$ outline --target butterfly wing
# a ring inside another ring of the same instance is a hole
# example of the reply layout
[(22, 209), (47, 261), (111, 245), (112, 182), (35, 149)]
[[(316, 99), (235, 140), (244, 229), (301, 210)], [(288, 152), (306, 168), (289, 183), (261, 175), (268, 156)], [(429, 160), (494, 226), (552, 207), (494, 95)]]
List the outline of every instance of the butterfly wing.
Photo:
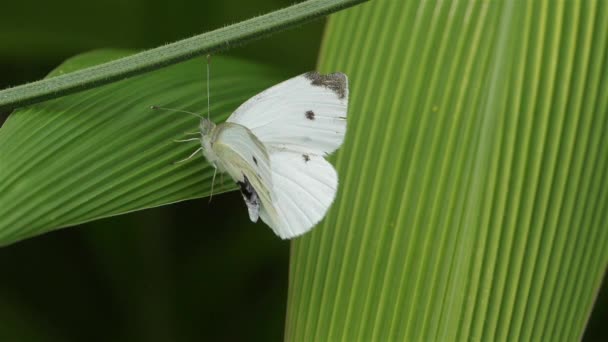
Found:
[(335, 73), (324, 75), (313, 72), (309, 72), (282, 82), (258, 94), (243, 104), (229, 117), (227, 121), (242, 125), (250, 129), (253, 133), (267, 148), (319, 155), (325, 155), (334, 151), (342, 144), (346, 128), (346, 120), (348, 100), (348, 80), (346, 75), (342, 73)]
[(260, 216), (273, 230), (281, 238), (288, 239), (298, 236), (312, 229), (325, 215), (329, 207), (335, 198), (338, 182), (337, 174), (333, 166), (322, 157), (315, 155), (303, 155), (296, 152), (272, 151), (270, 157), (273, 187), (272, 198), (272, 207), (265, 206), (261, 209)]
[(277, 215), (272, 208), (272, 180), (269, 156), (264, 145), (246, 128), (237, 124), (223, 124), (218, 126), (212, 147), (214, 153), (218, 156), (217, 163), (220, 170), (228, 173), (239, 186), (248, 209), (250, 218), (253, 222), (257, 221), (261, 207), (270, 207), (269, 216), (273, 217)]
[(345, 74), (339, 73), (321, 75), (315, 72), (309, 72), (278, 84), (253, 97), (238, 108), (229, 118), (227, 122), (244, 126), (264, 145), (269, 156), (270, 174), (271, 181), (261, 185), (270, 191), (270, 202), (263, 201), (260, 211), (260, 216), (273, 230), (277, 235), (284, 239), (296, 237), (308, 231), (324, 217), (336, 194), (338, 182), (336, 170), (322, 157), (334, 151), (342, 144), (346, 129), (346, 120), (348, 100), (348, 80)]
[(337, 175), (332, 165), (321, 156), (274, 150), (269, 153), (262, 143), (246, 128), (237, 124), (223, 124), (218, 127), (218, 132), (213, 145), (213, 150), (218, 156), (218, 167), (229, 174), (239, 186), (248, 208), (250, 219), (256, 223), (258, 216), (281, 238), (288, 239), (301, 235), (309, 230), (322, 219), (334, 199), (337, 187)]

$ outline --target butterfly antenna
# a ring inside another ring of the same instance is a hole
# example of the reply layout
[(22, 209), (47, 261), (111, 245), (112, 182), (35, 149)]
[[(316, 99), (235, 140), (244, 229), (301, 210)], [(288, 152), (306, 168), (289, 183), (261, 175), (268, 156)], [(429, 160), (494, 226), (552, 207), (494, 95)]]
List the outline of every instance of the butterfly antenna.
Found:
[(207, 75), (207, 83), (206, 87), (207, 93), (207, 119), (210, 120), (210, 63), (211, 55), (208, 54), (206, 57), (207, 59), (206, 67)]
[(151, 107), (150, 105), (150, 109), (155, 110), (163, 110), (175, 112), (184, 113), (196, 116), (197, 117), (203, 119), (204, 117), (197, 113), (189, 111), (177, 109), (170, 108), (157, 106), (156, 105), (152, 105)]

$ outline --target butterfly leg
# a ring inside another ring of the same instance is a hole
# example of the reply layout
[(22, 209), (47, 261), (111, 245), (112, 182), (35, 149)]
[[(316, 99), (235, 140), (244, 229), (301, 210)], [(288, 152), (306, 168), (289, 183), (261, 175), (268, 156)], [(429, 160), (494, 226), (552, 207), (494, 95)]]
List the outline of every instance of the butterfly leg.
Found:
[(209, 203), (210, 203), (213, 195), (214, 183), (217, 171), (217, 167), (214, 163), (213, 165), (214, 169), (214, 173), (212, 179), (212, 184), (211, 191), (209, 199)]
[(188, 157), (185, 159), (175, 162), (173, 163), (176, 164), (181, 163), (186, 161), (190, 159), (195, 156), (198, 152), (202, 150), (202, 147), (199, 148), (195, 151)]
[(196, 141), (200, 141), (200, 138), (191, 138), (189, 139), (173, 140), (175, 142), (183, 142)]

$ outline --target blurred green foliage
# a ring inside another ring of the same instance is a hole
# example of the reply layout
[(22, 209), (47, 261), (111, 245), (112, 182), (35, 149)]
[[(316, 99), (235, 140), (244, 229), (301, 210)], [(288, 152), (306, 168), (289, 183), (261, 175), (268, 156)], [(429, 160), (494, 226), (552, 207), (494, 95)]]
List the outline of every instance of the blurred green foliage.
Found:
[[(214, 197), (210, 204), (206, 198), (101, 220), (68, 229), (64, 229), (0, 249), (0, 268), (3, 276), (0, 282), (0, 341), (119, 341), (222, 340), (273, 341), (282, 339), (285, 317), (289, 244), (276, 238), (266, 226), (249, 222), (240, 194), (233, 192)], [(109, 0), (102, 2), (23, 0), (3, 3), (0, 19), (0, 88), (39, 79), (68, 57), (96, 48), (124, 48), (145, 49), (203, 32), (292, 4), (289, 0), (166, 1), (156, 0)], [(224, 53), (278, 66), (293, 74), (315, 68), (324, 21), (318, 21), (244, 46), (234, 47)], [(586, 333), (586, 340), (598, 340), (604, 337), (608, 296), (605, 283)], [(201, 218), (213, 218), (212, 224), (202, 223)]]
[[(0, 249), (0, 266), (3, 276), (0, 285), (0, 340), (39, 341), (102, 341), (275, 340), (282, 339), (287, 288), (288, 243), (276, 238), (266, 226), (249, 222), (240, 194), (233, 192), (213, 197), (211, 204), (206, 198), (101, 220), (34, 238)], [(189, 0), (174, 1), (146, 0), (87, 2), (60, 0), (53, 2), (26, 0), (4, 3), (0, 25), (0, 88), (39, 79), (68, 57), (96, 48), (126, 48), (145, 49), (190, 36), (290, 5), (293, 1), (277, 0), (204, 2)], [(314, 69), (324, 22), (317, 21), (241, 47), (233, 47), (224, 54), (275, 65), (292, 74)], [(202, 218), (212, 218), (215, 222), (201, 222)]]

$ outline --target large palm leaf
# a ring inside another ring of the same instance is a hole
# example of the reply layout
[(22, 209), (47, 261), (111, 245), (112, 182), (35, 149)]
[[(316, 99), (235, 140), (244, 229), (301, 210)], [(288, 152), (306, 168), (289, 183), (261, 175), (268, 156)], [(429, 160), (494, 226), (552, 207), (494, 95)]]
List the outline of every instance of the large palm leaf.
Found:
[(324, 71), (345, 71), (352, 81), (349, 127), (345, 145), (335, 159), (342, 183), (337, 200), (321, 227), (293, 243), (286, 337), (290, 340), (571, 340), (580, 338), (608, 261), (607, 169), (608, 165), (608, 68), (607, 61), (608, 5), (598, 1), (561, 2), (537, 1), (406, 1), (378, 0), (330, 18), (319, 66)]

